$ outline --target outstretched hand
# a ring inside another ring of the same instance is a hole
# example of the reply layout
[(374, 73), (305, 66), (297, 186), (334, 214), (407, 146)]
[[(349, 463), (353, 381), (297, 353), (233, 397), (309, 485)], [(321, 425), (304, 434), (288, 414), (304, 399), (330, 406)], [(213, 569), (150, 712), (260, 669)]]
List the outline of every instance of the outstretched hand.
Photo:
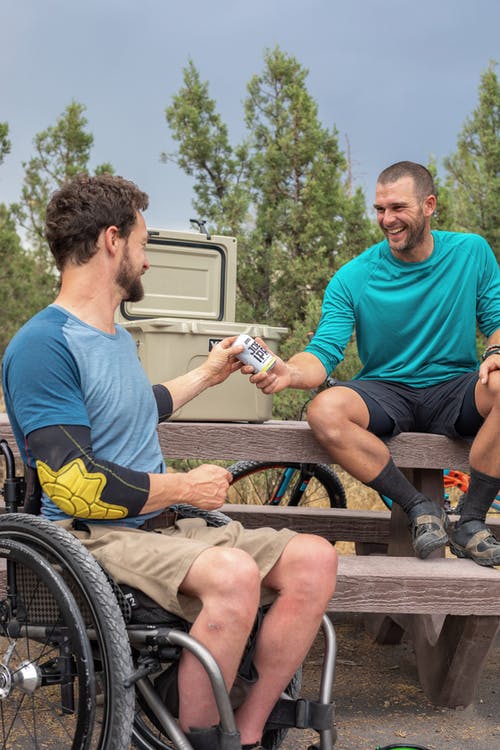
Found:
[(210, 385), (215, 385), (220, 383), (227, 379), (231, 374), (241, 368), (241, 362), (236, 358), (236, 354), (240, 353), (243, 348), (241, 345), (233, 346), (236, 336), (232, 336), (223, 339), (215, 344), (210, 351), (206, 360), (201, 367), (208, 375), (210, 381)]
[(249, 380), (265, 394), (270, 394), (277, 393), (290, 385), (291, 379), (290, 371), (288, 365), (279, 357), (273, 353), (260, 337), (256, 337), (256, 341), (265, 349), (275, 357), (276, 361), (272, 369), (266, 372), (259, 373), (255, 373), (252, 367), (248, 365), (244, 365), (241, 369), (242, 374), (250, 376)]

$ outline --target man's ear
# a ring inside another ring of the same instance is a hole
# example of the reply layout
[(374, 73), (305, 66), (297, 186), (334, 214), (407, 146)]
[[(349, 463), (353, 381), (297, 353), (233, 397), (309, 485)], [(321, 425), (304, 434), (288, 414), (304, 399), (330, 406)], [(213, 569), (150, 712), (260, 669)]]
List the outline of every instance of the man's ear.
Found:
[(112, 225), (103, 230), (103, 234), (104, 246), (109, 254), (116, 255), (118, 248), (118, 242), (120, 239), (120, 233), (118, 227)]
[(436, 202), (436, 196), (431, 194), (425, 199), (423, 209), (424, 213), (427, 217), (431, 217), (434, 213), (436, 209), (437, 200)]

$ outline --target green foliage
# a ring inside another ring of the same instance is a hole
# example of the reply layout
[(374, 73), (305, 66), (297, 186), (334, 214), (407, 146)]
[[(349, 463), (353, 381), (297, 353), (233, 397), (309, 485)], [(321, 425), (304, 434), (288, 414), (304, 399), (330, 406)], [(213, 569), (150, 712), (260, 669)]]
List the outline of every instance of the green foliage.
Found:
[[(50, 196), (66, 179), (83, 172), (87, 172), (94, 138), (86, 129), (87, 121), (84, 115), (85, 107), (74, 100), (57, 120), (56, 124), (37, 134), (34, 139), (35, 155), (27, 163), (23, 163), (25, 172), (20, 202), (12, 207), (17, 220), (26, 231), (28, 241), (40, 264), (45, 265), (45, 271), (50, 272), (53, 266), (44, 235), (45, 217), (46, 206)], [(113, 172), (109, 164), (99, 165), (96, 172)]]
[(455, 225), (455, 221), (453, 209), (453, 194), (449, 183), (441, 181), (438, 175), (438, 169), (436, 161), (433, 156), (428, 163), (427, 167), (433, 176), (437, 194), (437, 205), (435, 213), (432, 219), (432, 228), (437, 230), (452, 231), (457, 231), (458, 227)]
[[(306, 89), (307, 72), (294, 58), (276, 48), (265, 53), (263, 71), (249, 81), (244, 108), (247, 135), (241, 145), (231, 145), (226, 127), (217, 111), (216, 104), (191, 60), (184, 72), (184, 84), (165, 113), (174, 139), (179, 145), (177, 154), (163, 157), (173, 159), (188, 174), (194, 177), (195, 207), (199, 215), (208, 220), (213, 231), (235, 234), (238, 239), (238, 280), (237, 315), (239, 320), (250, 320), (288, 327), (290, 334), (280, 352), (286, 357), (305, 346), (307, 331), (314, 329), (319, 319), (322, 296), (329, 280), (336, 269), (374, 241), (373, 223), (368, 219), (362, 190), (351, 193), (346, 157), (339, 148), (337, 132), (326, 128), (319, 122), (317, 105)], [(276, 397), (277, 416), (285, 416), (299, 412), (308, 395), (289, 392)]]
[(9, 132), (9, 128), (8, 123), (4, 122), (0, 122), (0, 165), (2, 164), (6, 155), (10, 153), (11, 147), (11, 142), (8, 136)]
[(246, 168), (246, 155), (244, 146), (233, 149), (229, 142), (227, 128), (216, 111), (215, 102), (208, 96), (208, 84), (201, 81), (198, 71), (191, 60), (184, 72), (184, 85), (178, 94), (174, 96), (172, 105), (166, 109), (166, 118), (175, 140), (179, 142), (179, 151), (175, 154), (162, 154), (162, 161), (172, 160), (189, 175), (195, 176), (195, 198), (193, 205), (198, 214), (214, 226), (221, 233), (234, 232), (240, 227), (246, 216), (249, 198), (244, 179)]
[(481, 77), (479, 89), (479, 102), (477, 107), (466, 121), (458, 139), (456, 152), (443, 161), (448, 174), (446, 185), (451, 194), (452, 225), (460, 231), (477, 232), (486, 238), (500, 261), (500, 225), (498, 219), (500, 208), (500, 86), (495, 70), (496, 65), (492, 62)]
[(44, 266), (23, 249), (20, 238), (16, 231), (14, 217), (4, 205), (0, 203), (0, 288), (2, 292), (2, 325), (0, 329), (0, 359), (7, 344), (18, 328), (36, 312), (52, 300), (55, 281), (53, 275), (48, 274)]

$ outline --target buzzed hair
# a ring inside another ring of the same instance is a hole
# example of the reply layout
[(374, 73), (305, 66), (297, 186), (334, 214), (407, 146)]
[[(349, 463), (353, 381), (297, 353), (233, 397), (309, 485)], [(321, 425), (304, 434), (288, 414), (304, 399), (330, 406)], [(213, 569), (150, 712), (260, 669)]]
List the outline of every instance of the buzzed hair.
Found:
[(411, 177), (414, 182), (416, 193), (421, 200), (430, 195), (438, 196), (433, 177), (429, 170), (421, 164), (409, 161), (400, 161), (388, 167), (381, 172), (376, 183), (385, 184), (393, 183), (404, 177)]

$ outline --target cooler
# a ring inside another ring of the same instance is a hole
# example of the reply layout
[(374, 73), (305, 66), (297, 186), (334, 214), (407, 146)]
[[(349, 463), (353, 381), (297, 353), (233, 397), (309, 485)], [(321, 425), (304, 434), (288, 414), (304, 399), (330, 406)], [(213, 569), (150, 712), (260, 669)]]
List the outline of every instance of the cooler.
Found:
[[(288, 329), (255, 324), (224, 322), (216, 323), (198, 320), (158, 318), (125, 323), (124, 327), (128, 329), (136, 341), (139, 357), (152, 384), (169, 380), (202, 364), (214, 343), (228, 336), (246, 333), (253, 337), (259, 336), (273, 351), (277, 351), (280, 340)], [(239, 421), (260, 422), (272, 418), (272, 397), (264, 394), (248, 381), (248, 377), (235, 372), (223, 383), (208, 389), (177, 411), (171, 418), (186, 421)]]
[[(149, 229), (149, 239), (146, 250), (151, 267), (142, 278), (145, 291), (144, 299), (137, 303), (123, 302), (116, 320), (132, 334), (136, 342), (139, 357), (152, 384), (170, 380), (197, 367), (203, 362), (214, 343), (228, 336), (244, 333), (262, 338), (275, 353), (281, 339), (287, 333), (287, 329), (252, 323), (235, 323), (237, 246), (235, 238)], [(223, 383), (208, 389), (176, 412), (171, 419), (186, 421), (239, 421), (260, 422), (272, 418), (272, 396), (265, 395), (239, 373), (235, 373)]]

